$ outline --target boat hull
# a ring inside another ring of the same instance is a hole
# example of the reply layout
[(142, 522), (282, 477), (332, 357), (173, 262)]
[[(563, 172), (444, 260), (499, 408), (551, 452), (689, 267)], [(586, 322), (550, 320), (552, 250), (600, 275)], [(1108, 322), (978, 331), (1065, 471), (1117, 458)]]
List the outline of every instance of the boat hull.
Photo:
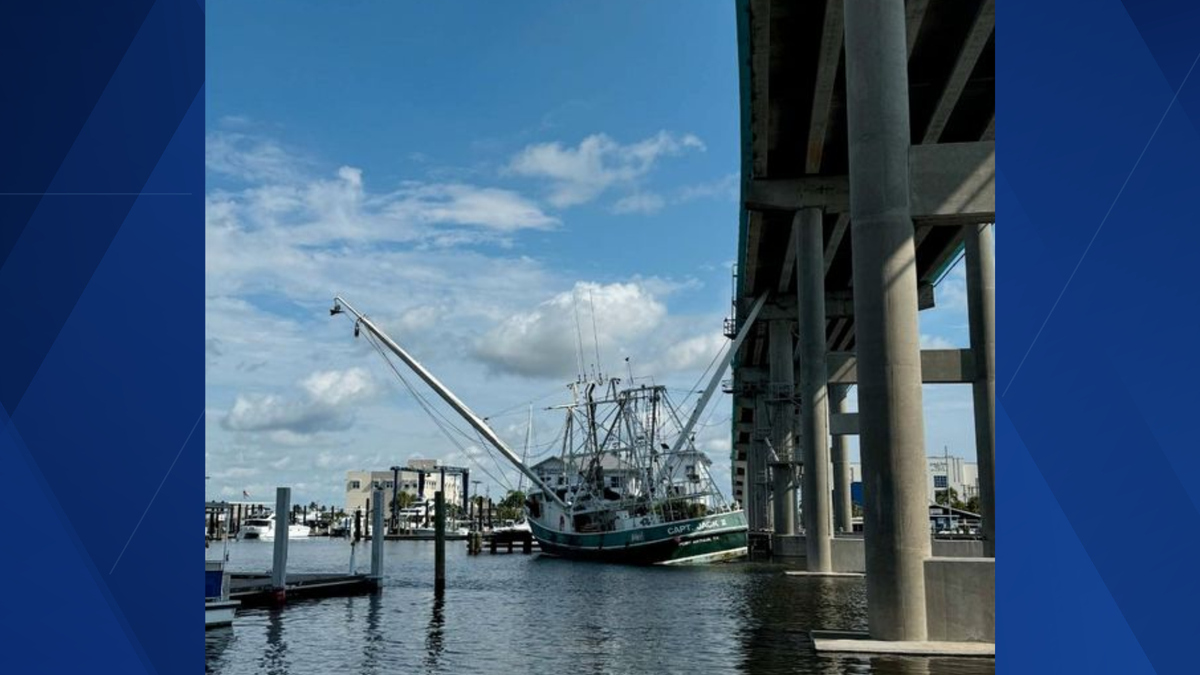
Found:
[(240, 602), (235, 600), (206, 600), (205, 625), (206, 629), (209, 628), (232, 625), (235, 617), (237, 608), (240, 606)]
[(664, 564), (698, 564), (735, 559), (746, 555), (748, 533), (743, 512), (738, 511), (682, 521), (652, 525), (629, 530), (598, 533), (577, 533), (556, 531), (530, 518), (531, 529), (543, 553), (565, 558), (637, 565)]

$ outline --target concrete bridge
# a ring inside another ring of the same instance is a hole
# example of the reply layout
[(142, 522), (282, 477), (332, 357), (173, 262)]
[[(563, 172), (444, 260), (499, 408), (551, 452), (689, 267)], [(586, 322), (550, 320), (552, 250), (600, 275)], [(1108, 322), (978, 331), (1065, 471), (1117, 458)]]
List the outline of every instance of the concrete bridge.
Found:
[[(742, 124), (742, 197), (735, 312), (742, 317), (763, 293), (770, 297), (734, 366), (734, 493), (747, 509), (752, 529), (782, 540), (802, 533), (810, 572), (835, 573), (836, 531), (852, 531), (845, 436), (859, 434), (864, 484), (865, 563), (871, 636), (883, 640), (927, 640), (925, 568), (931, 555), (927, 505), (922, 383), (970, 383), (973, 388), (985, 555), (994, 557), (994, 87), (994, 0), (737, 0)], [(934, 306), (933, 288), (960, 257), (966, 257), (971, 341), (969, 350), (920, 350), (917, 312)], [(858, 414), (843, 411), (847, 387), (858, 385)], [(797, 522), (796, 487), (801, 487), (803, 522)]]

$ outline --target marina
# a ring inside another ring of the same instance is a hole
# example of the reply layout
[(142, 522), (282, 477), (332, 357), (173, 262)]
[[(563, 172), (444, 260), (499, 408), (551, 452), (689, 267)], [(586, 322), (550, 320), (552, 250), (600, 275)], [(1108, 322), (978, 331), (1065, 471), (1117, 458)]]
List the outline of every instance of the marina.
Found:
[[(600, 133), (573, 144), (548, 139), (480, 166), (504, 187), (477, 188), (406, 180), (386, 193), (365, 189), (362, 169), (342, 165), (333, 182), (269, 173), (265, 189), (213, 194), (251, 224), (318, 242), (291, 247), (295, 259), (316, 267), (352, 257), (357, 264), (328, 267), (320, 285), (289, 278), (283, 293), (250, 294), (230, 304), (275, 315), (260, 326), (239, 312), (230, 345), (254, 336), (265, 360), (277, 336), (290, 355), (261, 387), (249, 362), (227, 362), (215, 451), (223, 457), (222, 495), (276, 492), (276, 502), (205, 526), (226, 548), (222, 601), (241, 603), (229, 635), (206, 638), (209, 672), (424, 670), (428, 672), (993, 672), (995, 667), (995, 206), (994, 3), (736, 0), (725, 35), (736, 38), (736, 77), (739, 171), (726, 177), (727, 211), (703, 238), (707, 259), (674, 260), (691, 238), (618, 222), (617, 216), (652, 216), (693, 199), (641, 191), (654, 162), (706, 150), (698, 135), (665, 131), (627, 146)], [(556, 249), (520, 229), (538, 230), (590, 269), (570, 268), (491, 296), (505, 273)], [(612, 188), (625, 194), (584, 228), (566, 212)], [(522, 251), (483, 275), (473, 249)], [(291, 506), (291, 490), (326, 499), (344, 493), (336, 508)], [(966, 385), (931, 409), (930, 385)], [(426, 250), (443, 246), (465, 256), (457, 267)], [(730, 291), (701, 293), (696, 269)], [(504, 232), (495, 239), (462, 229), (482, 226)], [(975, 454), (965, 461), (931, 436)], [(315, 203), (327, 221), (302, 224)], [(727, 146), (722, 172), (736, 165)]]

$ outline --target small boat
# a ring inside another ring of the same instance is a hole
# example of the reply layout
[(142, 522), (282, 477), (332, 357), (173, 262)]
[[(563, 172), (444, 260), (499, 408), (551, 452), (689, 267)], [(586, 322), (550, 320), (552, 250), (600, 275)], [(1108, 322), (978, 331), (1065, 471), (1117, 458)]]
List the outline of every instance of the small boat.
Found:
[(492, 533), (514, 533), (531, 532), (532, 530), (529, 523), (525, 518), (517, 522), (505, 521), (503, 524), (492, 529)]
[[(231, 625), (234, 620), (237, 608), (241, 605), (239, 601), (230, 599), (229, 576), (225, 570), (225, 564), (228, 558), (228, 537), (222, 537), (221, 560), (205, 559), (205, 588), (206, 592), (205, 605), (205, 629)], [(228, 505), (223, 505), (224, 515), (228, 515)], [(208, 541), (206, 532), (206, 552), (208, 549)]]
[[(257, 539), (269, 541), (274, 540), (276, 533), (276, 522), (274, 513), (264, 517), (258, 517), (247, 519), (243, 526), (241, 538), (248, 540)], [(308, 526), (300, 524), (289, 524), (287, 532), (288, 540), (305, 539), (310, 536), (312, 530)]]
[(205, 629), (211, 628), (232, 625), (237, 609), (240, 605), (239, 601), (230, 599), (229, 590), (229, 578), (224, 569), (224, 561), (218, 560), (206, 560), (205, 568), (206, 578), (205, 621)]

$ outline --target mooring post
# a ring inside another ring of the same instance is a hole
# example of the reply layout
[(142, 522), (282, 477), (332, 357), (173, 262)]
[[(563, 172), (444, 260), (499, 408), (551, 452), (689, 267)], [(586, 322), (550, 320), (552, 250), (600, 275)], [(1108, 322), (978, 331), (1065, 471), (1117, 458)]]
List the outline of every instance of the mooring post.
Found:
[(444, 493), (441, 489), (435, 492), (435, 590), (440, 591), (445, 588), (445, 508)]
[(385, 511), (381, 508), (383, 496), (382, 490), (376, 489), (373, 494), (373, 499), (376, 507), (373, 513), (371, 532), (372, 557), (371, 562), (371, 575), (378, 583), (382, 580), (383, 564), (383, 546), (385, 539), (383, 525)]
[(272, 585), (275, 601), (280, 604), (284, 603), (286, 599), (286, 570), (288, 543), (290, 496), (290, 488), (284, 487), (277, 487), (274, 528), (274, 552), (272, 574)]

